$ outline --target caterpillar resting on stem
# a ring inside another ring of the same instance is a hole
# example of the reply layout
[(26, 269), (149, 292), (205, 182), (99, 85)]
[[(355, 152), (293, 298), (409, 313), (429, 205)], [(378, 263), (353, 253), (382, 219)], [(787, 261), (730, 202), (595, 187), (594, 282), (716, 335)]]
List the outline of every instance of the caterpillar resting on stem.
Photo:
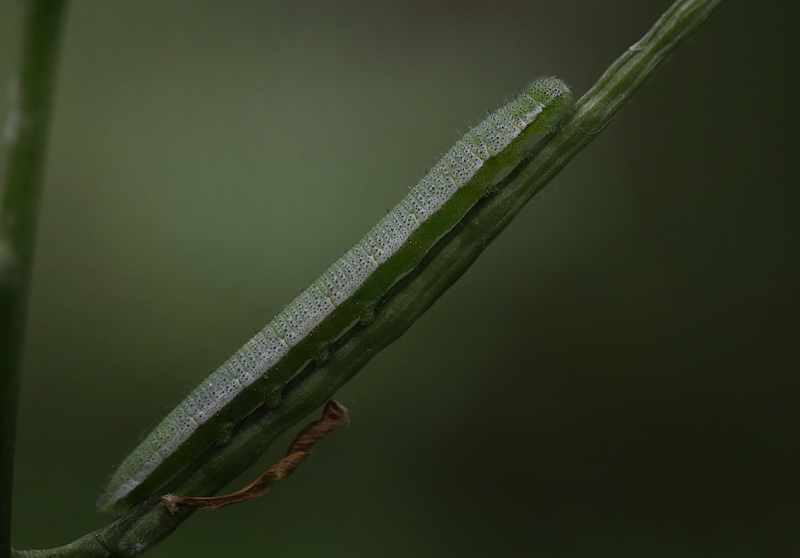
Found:
[(340, 258), (266, 326), (207, 378), (170, 412), (118, 468), (98, 502), (100, 509), (121, 512), (154, 493), (216, 440), (222, 439), (230, 428), (265, 403), (271, 407), (279, 406), (281, 390), (292, 377), (312, 360), (327, 352), (331, 343), (356, 324), (367, 319), (372, 308), (398, 280), (415, 268), (436, 242), (456, 225), (479, 199), (485, 195), (499, 172), (520, 159), (524, 142), (530, 135), (547, 131), (550, 123), (571, 99), (570, 89), (556, 78), (545, 78), (533, 82), (523, 93), (466, 133), (410, 192), (353, 247)]

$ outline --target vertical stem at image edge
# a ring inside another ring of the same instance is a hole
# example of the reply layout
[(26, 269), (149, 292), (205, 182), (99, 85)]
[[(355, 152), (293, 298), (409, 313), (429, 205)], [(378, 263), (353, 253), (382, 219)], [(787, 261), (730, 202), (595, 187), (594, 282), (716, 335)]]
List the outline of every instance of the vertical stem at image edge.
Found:
[(8, 558), (11, 554), (10, 542), (14, 447), (20, 381), (19, 377), (36, 232), (36, 222), (44, 170), (48, 131), (54, 88), (58, 43), (66, 0), (29, 0), (25, 6), (21, 55), (9, 94), (11, 105), (3, 130), (3, 142), (7, 157), (7, 171), (2, 189), (3, 195), (0, 213), (0, 558)]

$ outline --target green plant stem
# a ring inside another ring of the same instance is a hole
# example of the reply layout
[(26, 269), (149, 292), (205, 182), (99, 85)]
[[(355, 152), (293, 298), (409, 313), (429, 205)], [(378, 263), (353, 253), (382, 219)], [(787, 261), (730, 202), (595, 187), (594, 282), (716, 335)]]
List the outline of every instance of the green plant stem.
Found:
[(53, 95), (59, 34), (65, 4), (65, 0), (32, 0), (27, 3), (22, 38), (21, 60), (12, 97), (12, 105), (4, 130), (8, 160), (0, 217), (0, 558), (7, 558), (11, 554), (10, 543), (11, 508), (15, 431), (19, 389), (19, 374), (36, 232), (36, 225), (46, 152), (48, 127)]
[[(206, 451), (184, 473), (165, 488), (165, 492), (203, 496), (214, 493), (252, 464), (279, 435), (319, 407), (383, 348), (398, 338), (451, 285), (460, 277), (485, 248), (510, 222), (526, 203), (608, 124), (621, 107), (664, 59), (700, 27), (721, 0), (678, 0), (664, 14), (648, 33), (617, 60), (578, 102), (557, 128), (534, 147), (519, 166), (503, 181), (495, 193), (478, 203), (457, 227), (439, 242), (415, 271), (394, 287), (377, 308), (373, 322), (366, 326), (357, 326), (338, 342), (329, 361), (321, 366), (311, 365), (288, 385), (280, 406), (272, 410), (260, 409), (240, 424), (227, 445)], [(110, 556), (134, 557), (147, 550), (172, 532), (192, 511), (185, 510), (171, 516), (156, 496), (137, 506), (115, 522), (58, 550), (17, 552), (18, 558), (53, 556), (95, 557)]]

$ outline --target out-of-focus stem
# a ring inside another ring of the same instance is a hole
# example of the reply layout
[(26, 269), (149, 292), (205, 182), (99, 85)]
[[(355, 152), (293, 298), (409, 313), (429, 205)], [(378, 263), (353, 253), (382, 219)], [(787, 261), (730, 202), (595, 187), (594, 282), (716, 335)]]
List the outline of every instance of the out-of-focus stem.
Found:
[(15, 435), (19, 388), (19, 374), (36, 232), (36, 223), (46, 154), (48, 125), (52, 102), (56, 69), (56, 57), (65, 0), (29, 0), (27, 4), (22, 36), (21, 58), (9, 92), (12, 103), (2, 131), (2, 139), (8, 162), (0, 214), (0, 558), (7, 558), (11, 555), (10, 542), (11, 508)]

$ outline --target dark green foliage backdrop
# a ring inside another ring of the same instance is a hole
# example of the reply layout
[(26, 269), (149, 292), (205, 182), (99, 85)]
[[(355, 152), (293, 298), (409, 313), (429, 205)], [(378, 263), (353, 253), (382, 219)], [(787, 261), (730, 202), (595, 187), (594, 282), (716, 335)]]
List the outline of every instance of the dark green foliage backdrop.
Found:
[[(282, 556), (792, 556), (800, 545), (797, 476), (800, 369), (800, 200), (789, 127), (797, 120), (789, 79), (796, 64), (789, 31), (790, 3), (725, 0), (698, 36), (684, 46), (587, 150), (558, 177), (423, 319), (339, 394), (352, 413), (352, 425), (326, 440), (297, 474), (260, 501), (194, 517), (150, 556)], [(17, 548), (60, 545), (106, 523), (92, 505), (114, 465), (165, 412), (368, 229), (470, 124), (538, 74), (558, 74), (581, 95), (620, 53), (642, 35), (670, 2), (641, 0), (366, 3), (150, 2), (74, 2), (67, 21), (31, 305), (18, 441), (14, 539)], [(0, 7), (0, 75), (7, 84), (17, 44), (20, 6), (5, 2)], [(261, 462), (264, 469), (284, 451), (288, 439)]]

